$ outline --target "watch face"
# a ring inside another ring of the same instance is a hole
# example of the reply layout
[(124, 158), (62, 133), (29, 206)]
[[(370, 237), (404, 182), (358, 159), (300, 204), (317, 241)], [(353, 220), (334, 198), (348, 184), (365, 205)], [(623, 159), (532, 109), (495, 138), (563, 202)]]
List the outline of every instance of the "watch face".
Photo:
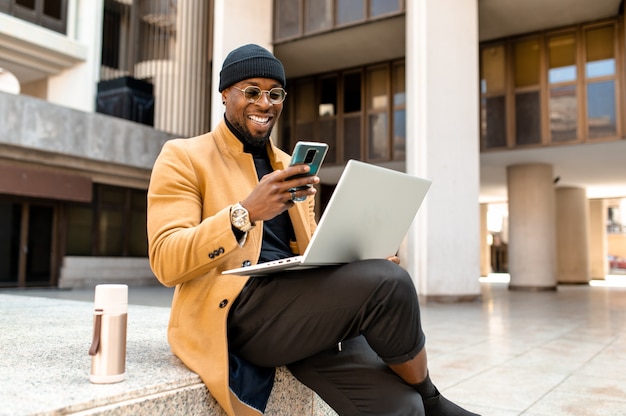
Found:
[(242, 209), (238, 208), (233, 210), (232, 215), (233, 224), (237, 227), (241, 227), (245, 225), (247, 221), (247, 212)]

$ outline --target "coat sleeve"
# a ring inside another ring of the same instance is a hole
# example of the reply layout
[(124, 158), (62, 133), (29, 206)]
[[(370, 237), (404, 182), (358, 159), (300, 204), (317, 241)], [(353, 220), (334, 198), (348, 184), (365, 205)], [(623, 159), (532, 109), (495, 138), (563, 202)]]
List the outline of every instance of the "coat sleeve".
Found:
[(245, 248), (240, 247), (231, 228), (230, 219), (230, 205), (218, 207), (212, 215), (203, 218), (203, 195), (199, 175), (185, 149), (178, 140), (172, 140), (165, 144), (153, 168), (148, 193), (147, 224), (150, 264), (153, 271), (161, 283), (167, 286), (173, 286), (191, 279), (208, 274), (215, 276), (220, 274), (222, 270), (233, 267), (243, 257), (254, 257), (255, 244), (247, 244)]

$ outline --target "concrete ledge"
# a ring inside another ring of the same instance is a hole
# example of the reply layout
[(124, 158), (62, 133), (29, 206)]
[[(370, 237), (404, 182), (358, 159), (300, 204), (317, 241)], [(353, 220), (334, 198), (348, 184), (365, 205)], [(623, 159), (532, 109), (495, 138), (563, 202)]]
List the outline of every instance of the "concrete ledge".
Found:
[(59, 288), (94, 288), (97, 284), (118, 283), (126, 284), (131, 287), (134, 286), (156, 286), (160, 285), (153, 273), (150, 267), (148, 258), (116, 257), (65, 256), (63, 259), (63, 264), (60, 271), (59, 284)]
[[(2, 309), (0, 316), (0, 349), (4, 358), (0, 362), (0, 373), (5, 375), (0, 381), (0, 416), (89, 415), (111, 416), (115, 415), (150, 416), (157, 414), (186, 416), (194, 414), (225, 416), (224, 412), (210, 395), (198, 376), (187, 369), (170, 351), (165, 337), (170, 308), (129, 305), (126, 374), (125, 382), (98, 386), (89, 382), (90, 358), (88, 351), (91, 342), (93, 303), (87, 302), (0, 294)], [(271, 416), (292, 415), (331, 416), (336, 414), (309, 389), (300, 383), (283, 367), (276, 374), (276, 382), (266, 414)]]

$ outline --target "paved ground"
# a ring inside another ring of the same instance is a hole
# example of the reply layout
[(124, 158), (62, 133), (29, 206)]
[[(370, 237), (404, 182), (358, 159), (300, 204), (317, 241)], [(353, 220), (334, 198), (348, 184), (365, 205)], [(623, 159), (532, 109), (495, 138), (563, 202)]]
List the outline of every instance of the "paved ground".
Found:
[[(484, 281), (481, 285), (483, 298), (481, 302), (450, 304), (430, 303), (422, 306), (423, 324), (426, 333), (431, 376), (442, 392), (451, 399), (485, 416), (626, 416), (626, 276), (616, 276), (607, 286), (560, 286), (557, 291), (541, 293), (510, 292), (505, 282)], [(173, 290), (161, 287), (132, 288), (128, 289), (130, 304), (169, 307)], [(93, 290), (4, 290), (0, 293), (93, 301)]]

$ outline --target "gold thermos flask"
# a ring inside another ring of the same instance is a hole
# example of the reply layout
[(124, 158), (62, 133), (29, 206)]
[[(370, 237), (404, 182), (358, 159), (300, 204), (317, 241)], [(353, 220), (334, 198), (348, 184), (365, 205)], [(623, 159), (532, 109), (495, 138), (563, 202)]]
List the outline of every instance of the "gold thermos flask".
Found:
[(114, 383), (123, 381), (125, 377), (128, 298), (128, 286), (120, 284), (102, 284), (95, 287), (94, 311), (94, 327), (92, 344), (89, 351), (92, 358), (90, 377), (90, 382), (99, 384)]

